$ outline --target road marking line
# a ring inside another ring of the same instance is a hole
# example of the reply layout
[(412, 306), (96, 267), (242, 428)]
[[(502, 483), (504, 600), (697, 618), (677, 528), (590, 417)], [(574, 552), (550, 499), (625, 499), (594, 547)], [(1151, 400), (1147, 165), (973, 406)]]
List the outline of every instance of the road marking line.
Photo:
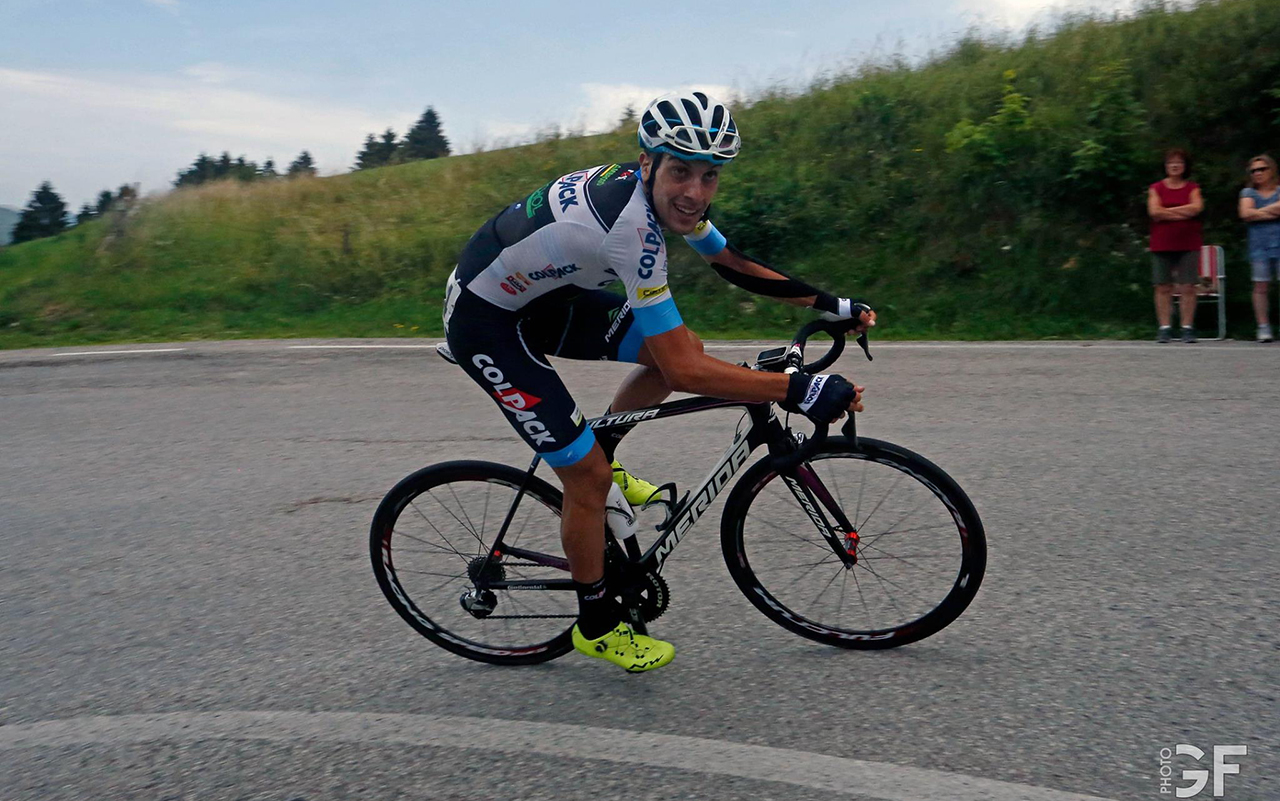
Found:
[(701, 738), (542, 722), (410, 714), (275, 712), (227, 712), (97, 716), (0, 726), (0, 750), (91, 745), (123, 746), (159, 741), (257, 740), (287, 742), (303, 741), (366, 744), (396, 744), (522, 754), (537, 753), (554, 757), (636, 764), (788, 784), (884, 801), (1108, 801), (1102, 798), (948, 772)]
[(301, 345), (285, 346), (289, 349), (419, 349), (436, 348), (435, 344), (420, 345), (398, 344), (389, 344), (385, 345), (377, 344), (364, 344), (360, 345)]
[[(940, 343), (878, 342), (872, 341), (871, 346), (872, 350), (889, 349), (923, 350), (944, 349), (984, 350), (1020, 349), (1121, 350), (1161, 350), (1173, 352), (1183, 349), (1155, 343), (1079, 343)], [(726, 344), (714, 344), (704, 343), (704, 350), (728, 350), (749, 349), (771, 345), (776, 346), (776, 342), (762, 342), (760, 343)], [(815, 340), (813, 346), (825, 349), (830, 342)]]
[(159, 353), (184, 351), (188, 348), (164, 348), (162, 349), (111, 350), (105, 351), (69, 352), (50, 354), (54, 356), (81, 356), (104, 355), (129, 354), (136, 354)]

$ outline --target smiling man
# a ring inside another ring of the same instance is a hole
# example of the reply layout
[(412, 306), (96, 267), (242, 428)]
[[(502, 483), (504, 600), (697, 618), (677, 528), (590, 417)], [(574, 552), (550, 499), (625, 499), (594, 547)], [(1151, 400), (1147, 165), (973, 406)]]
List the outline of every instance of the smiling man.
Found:
[[(724, 166), (739, 154), (740, 138), (728, 108), (703, 92), (667, 94), (651, 102), (639, 120), (639, 162), (598, 166), (559, 176), (496, 214), (469, 240), (447, 285), (444, 318), (449, 354), (496, 403), (520, 436), (550, 465), (563, 482), (562, 541), (578, 593), (580, 614), (572, 636), (576, 649), (637, 672), (664, 666), (675, 656), (672, 645), (633, 632), (604, 582), (605, 502), (643, 505), (658, 489), (628, 474), (613, 457), (625, 428), (597, 439), (546, 357), (629, 362), (640, 365), (620, 386), (608, 411), (619, 412), (655, 405), (676, 391), (750, 401), (774, 401), (826, 424), (861, 408), (860, 390), (838, 375), (803, 376), (758, 372), (705, 355), (700, 339), (684, 326), (668, 283), (664, 227), (679, 234), (727, 280), (750, 291), (819, 310), (832, 319), (851, 318), (853, 304), (788, 277), (729, 246), (706, 216)], [(617, 279), (623, 283), (626, 297), (603, 291)], [(874, 324), (874, 312), (864, 311), (859, 318), (863, 326)]]

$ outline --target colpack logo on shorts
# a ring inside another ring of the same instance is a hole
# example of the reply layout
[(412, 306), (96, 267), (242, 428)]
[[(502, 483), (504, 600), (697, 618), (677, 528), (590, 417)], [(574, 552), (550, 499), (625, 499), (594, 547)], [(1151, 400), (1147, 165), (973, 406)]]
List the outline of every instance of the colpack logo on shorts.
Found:
[(491, 358), (483, 354), (476, 354), (471, 361), (480, 370), (482, 375), (494, 388), (494, 395), (505, 410), (512, 414), (535, 445), (552, 444), (556, 442), (531, 409), (541, 403), (541, 398), (514, 388), (505, 378), (504, 374), (495, 365)]

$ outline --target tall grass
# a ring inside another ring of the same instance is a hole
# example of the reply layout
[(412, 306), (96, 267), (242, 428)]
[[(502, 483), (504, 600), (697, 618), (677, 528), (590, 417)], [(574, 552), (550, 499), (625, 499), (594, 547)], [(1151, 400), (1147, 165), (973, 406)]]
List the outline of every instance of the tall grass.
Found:
[[(1243, 230), (1234, 213), (1245, 161), (1259, 151), (1274, 149), (1280, 116), (1280, 4), (1274, 0), (1205, 0), (1187, 11), (1151, 1), (1130, 18), (1069, 17), (1054, 30), (1013, 40), (972, 33), (922, 65), (890, 60), (826, 80), (802, 93), (773, 93), (738, 110), (745, 154), (725, 172), (713, 218), (740, 247), (836, 292), (865, 297), (882, 309), (883, 334), (906, 337), (1000, 338), (1146, 335), (1150, 316), (1144, 187), (1161, 176), (1161, 152), (1170, 145), (1190, 148), (1206, 196), (1206, 238), (1226, 245), (1234, 273), (1231, 318), (1243, 327), (1251, 318), (1243, 269)], [(126, 219), (96, 221), (58, 237), (0, 251), (0, 345), (197, 337), (438, 334), (441, 285), (467, 238), (492, 212), (562, 171), (635, 156), (634, 135), (620, 131), (332, 177), (249, 185), (221, 184), (180, 191), (142, 205)], [(679, 245), (672, 248), (672, 283), (686, 320), (705, 333), (737, 336), (780, 333), (805, 313), (731, 290)]]

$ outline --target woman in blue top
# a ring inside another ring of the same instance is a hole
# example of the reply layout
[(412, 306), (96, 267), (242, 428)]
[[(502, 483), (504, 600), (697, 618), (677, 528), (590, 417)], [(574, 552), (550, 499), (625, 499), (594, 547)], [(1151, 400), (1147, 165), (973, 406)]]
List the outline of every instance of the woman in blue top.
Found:
[(1264, 154), (1250, 160), (1248, 168), (1249, 185), (1240, 192), (1239, 216), (1248, 226), (1248, 248), (1254, 286), (1252, 298), (1258, 326), (1257, 342), (1271, 342), (1273, 337), (1268, 317), (1268, 292), (1271, 279), (1280, 280), (1280, 177), (1277, 173), (1277, 163), (1271, 156)]

